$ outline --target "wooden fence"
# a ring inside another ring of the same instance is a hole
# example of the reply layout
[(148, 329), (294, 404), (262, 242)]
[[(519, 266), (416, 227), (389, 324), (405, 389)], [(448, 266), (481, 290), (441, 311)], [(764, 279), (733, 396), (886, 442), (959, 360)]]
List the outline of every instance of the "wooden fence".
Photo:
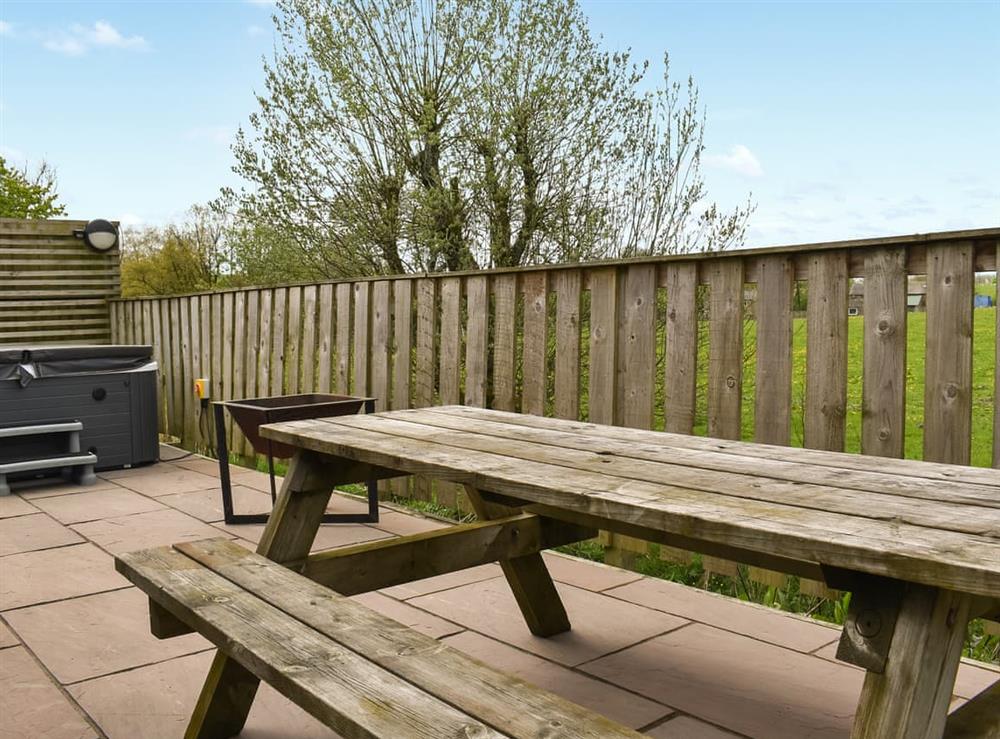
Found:
[[(922, 359), (924, 377), (922, 399), (923, 459), (968, 464), (973, 430), (973, 302), (975, 273), (995, 270), (1000, 250), (1000, 228), (602, 263), (454, 274), (416, 275), (111, 302), (113, 341), (153, 343), (162, 371), (160, 430), (192, 450), (211, 447), (210, 418), (193, 397), (193, 379), (209, 377), (214, 398), (239, 398), (313, 391), (377, 396), (379, 409), (457, 403), (682, 433), (701, 432), (713, 437), (841, 450), (845, 448), (849, 382), (862, 384), (859, 451), (868, 454), (903, 457), (908, 364)], [(863, 331), (863, 368), (857, 380), (848, 376), (848, 290), (854, 278), (863, 278), (864, 304)], [(927, 275), (926, 343), (907, 357), (907, 275)], [(793, 349), (793, 295), (807, 294), (804, 361)], [(1000, 375), (995, 368), (984, 396), (992, 410), (994, 466), (1000, 462), (1000, 425), (994, 391)], [(804, 371), (804, 398), (793, 399), (793, 372)], [(251, 452), (237, 429), (229, 429), (234, 449)], [(793, 438), (794, 414), (800, 413), (801, 438)], [(453, 490), (441, 489), (445, 503), (456, 504)], [(744, 383), (754, 386), (753, 401), (743, 395)]]
[(85, 228), (87, 221), (0, 219), (0, 345), (77, 344), (101, 344), (110, 342), (108, 299), (120, 297), (119, 251), (117, 246), (108, 252), (100, 253), (88, 247), (74, 232)]

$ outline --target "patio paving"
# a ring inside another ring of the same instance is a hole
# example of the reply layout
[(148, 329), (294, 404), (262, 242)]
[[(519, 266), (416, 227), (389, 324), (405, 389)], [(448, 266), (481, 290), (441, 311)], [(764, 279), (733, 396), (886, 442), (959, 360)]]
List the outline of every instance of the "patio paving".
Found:
[[(498, 566), (488, 565), (356, 597), (367, 606), (509, 672), (660, 739), (731, 739), (735, 737), (847, 737), (864, 672), (834, 659), (838, 630), (828, 625), (610, 567), (547, 552), (546, 559), (575, 627), (571, 632), (549, 639), (534, 638), (526, 629)], [(30, 487), (0, 500), (0, 739), (180, 738), (212, 656), (211, 646), (197, 634), (161, 641), (149, 635), (145, 597), (114, 571), (111, 555), (122, 551), (212, 536), (227, 536), (252, 549), (263, 526), (223, 526), (216, 462), (164, 446), (164, 462), (145, 468), (102, 473), (95, 487), (56, 483)], [(242, 738), (329, 737), (334, 735), (270, 688), (261, 689)], [(314, 550), (430, 530), (447, 524), (384, 505), (378, 525), (323, 525)], [(236, 507), (242, 512), (265, 511), (270, 504), (267, 475), (240, 469), (234, 475)], [(1000, 679), (996, 667), (964, 661), (956, 685), (955, 707)], [(335, 495), (329, 509), (345, 513), (364, 510), (363, 500)]]

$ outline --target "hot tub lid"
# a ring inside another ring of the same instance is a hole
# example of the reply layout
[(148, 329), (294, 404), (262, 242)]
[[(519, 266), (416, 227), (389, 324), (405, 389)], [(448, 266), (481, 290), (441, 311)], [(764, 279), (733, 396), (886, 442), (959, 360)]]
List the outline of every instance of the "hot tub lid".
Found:
[(152, 363), (152, 347), (148, 345), (81, 345), (77, 346), (28, 346), (0, 348), (0, 380), (19, 379), (23, 384), (35, 378), (103, 372), (120, 372), (146, 368)]

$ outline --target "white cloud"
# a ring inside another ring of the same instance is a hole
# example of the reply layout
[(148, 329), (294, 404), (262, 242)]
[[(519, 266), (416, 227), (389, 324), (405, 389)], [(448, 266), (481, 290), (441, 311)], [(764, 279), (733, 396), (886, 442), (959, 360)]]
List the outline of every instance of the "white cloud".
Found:
[(13, 26), (8, 22), (0, 19), (0, 36), (9, 35), (13, 35)]
[(75, 56), (82, 55), (92, 48), (114, 48), (132, 50), (146, 50), (148, 45), (144, 37), (139, 35), (125, 36), (108, 21), (98, 20), (91, 26), (75, 24), (67, 30), (52, 33), (43, 39), (43, 47), (54, 52)]
[(129, 227), (139, 226), (145, 223), (145, 219), (138, 215), (133, 213), (125, 213), (117, 217), (117, 219), (122, 226)]
[(707, 164), (736, 172), (747, 177), (759, 177), (763, 175), (763, 171), (760, 162), (750, 149), (740, 143), (732, 147), (728, 154), (706, 155), (705, 160)]
[(249, 36), (254, 37), (260, 36), (264, 33), (264, 29), (260, 26), (256, 25), (251, 25), (247, 27), (246, 31)]

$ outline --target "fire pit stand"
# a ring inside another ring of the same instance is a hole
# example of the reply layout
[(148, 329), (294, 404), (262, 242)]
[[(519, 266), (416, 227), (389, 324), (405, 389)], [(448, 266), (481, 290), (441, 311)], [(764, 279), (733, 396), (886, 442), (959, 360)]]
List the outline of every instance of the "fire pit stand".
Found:
[[(271, 423), (355, 414), (363, 409), (365, 413), (374, 413), (375, 398), (309, 393), (305, 394), (213, 402), (224, 517), (225, 524), (267, 523), (270, 514), (234, 514), (224, 412), (227, 409), (256, 452), (267, 456), (272, 503), (276, 501), (274, 458), (287, 458), (294, 455), (297, 448), (261, 437), (259, 426)], [(377, 486), (375, 480), (368, 480), (367, 485), (368, 512), (363, 514), (324, 514), (323, 523), (373, 523), (379, 521)]]

